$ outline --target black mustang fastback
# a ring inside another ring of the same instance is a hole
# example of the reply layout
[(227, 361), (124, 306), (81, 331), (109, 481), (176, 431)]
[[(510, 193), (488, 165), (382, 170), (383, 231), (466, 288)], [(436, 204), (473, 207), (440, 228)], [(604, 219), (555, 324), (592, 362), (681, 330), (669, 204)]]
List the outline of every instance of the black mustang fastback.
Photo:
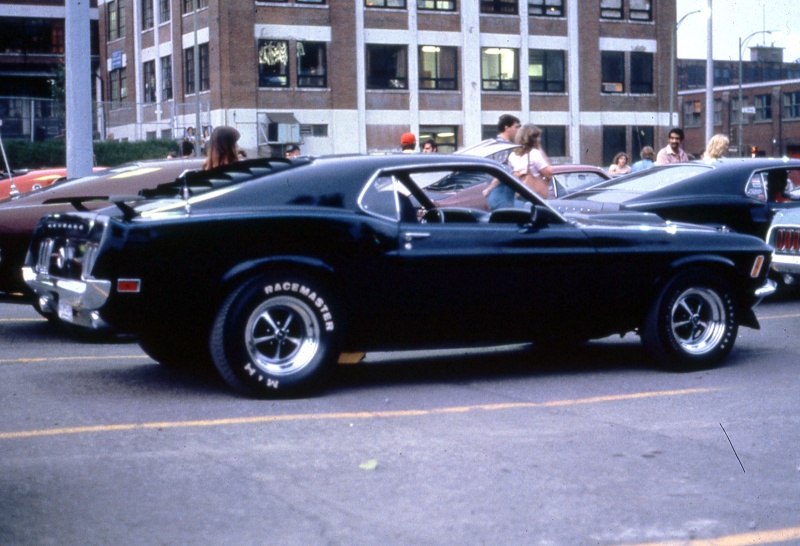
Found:
[[(83, 326), (103, 321), (117, 330), (138, 334), (141, 347), (157, 361), (168, 366), (213, 364), (231, 387), (260, 397), (292, 395), (320, 386), (343, 352), (527, 342), (564, 345), (636, 330), (653, 358), (673, 369), (690, 370), (716, 365), (731, 351), (739, 326), (759, 327), (752, 308), (775, 287), (766, 278), (773, 250), (756, 237), (697, 226), (671, 223), (644, 212), (564, 218), (491, 160), (457, 155), (391, 155), (294, 159), (267, 169), (256, 159), (192, 176), (191, 184), (181, 180), (100, 211), (55, 214), (44, 217), (35, 231), (23, 272), (27, 284), (65, 320)], [(446, 178), (454, 192), (477, 176), (495, 178), (518, 193), (516, 207), (489, 212), (459, 207), (438, 208), (423, 188)]]

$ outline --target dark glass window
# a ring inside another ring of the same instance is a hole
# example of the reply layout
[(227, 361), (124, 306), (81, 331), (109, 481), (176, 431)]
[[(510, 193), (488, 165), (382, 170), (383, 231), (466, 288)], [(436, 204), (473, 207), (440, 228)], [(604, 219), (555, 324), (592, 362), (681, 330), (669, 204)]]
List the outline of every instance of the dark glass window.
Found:
[(108, 41), (112, 41), (125, 36), (125, 0), (111, 0), (107, 5), (106, 9), (108, 26), (107, 35)]
[(195, 5), (198, 10), (204, 8), (208, 8), (208, 0), (183, 0), (183, 13), (189, 13), (195, 10)]
[(170, 4), (171, 4), (170, 0), (159, 0), (159, 22), (162, 23), (169, 21), (171, 14)]
[(603, 126), (603, 164), (610, 165), (613, 161), (614, 156), (620, 152), (625, 152), (627, 148), (626, 137), (627, 130), (625, 126)]
[(171, 56), (166, 56), (161, 58), (161, 78), (162, 100), (170, 100), (173, 98), (172, 75), (172, 65)]
[(455, 11), (456, 7), (456, 3), (455, 0), (418, 0), (417, 5), (418, 10), (452, 11)]
[(763, 95), (759, 95), (755, 97), (756, 117), (755, 116), (756, 121), (766, 121), (772, 119), (772, 94), (765, 94)]
[(327, 87), (326, 68), (326, 43), (304, 42), (297, 42), (297, 69), (298, 87)]
[(141, 0), (140, 5), (141, 5), (142, 23), (142, 29), (145, 30), (152, 28), (154, 25), (154, 14), (152, 0)]
[(722, 112), (723, 108), (722, 99), (714, 99), (714, 108), (713, 123), (716, 127), (722, 125)]
[(407, 89), (408, 85), (407, 78), (407, 53), (406, 46), (396, 45), (368, 44), (366, 53), (367, 73), (367, 89)]
[(508, 48), (481, 48), (482, 90), (519, 91), (519, 81), (517, 55), (517, 50)]
[(284, 40), (280, 40), (258, 39), (258, 59), (259, 87), (288, 87), (289, 81), (289, 42)]
[[(200, 91), (206, 91), (210, 89), (209, 70), (209, 56), (208, 43), (200, 44), (198, 48), (199, 52)], [(190, 47), (184, 51), (185, 85), (185, 94), (191, 94), (195, 93), (194, 62), (194, 48)]]
[(419, 55), (420, 89), (442, 89), (453, 90), (458, 89), (458, 71), (457, 67), (458, 51), (456, 47), (428, 46), (420, 46)]
[(800, 118), (800, 92), (783, 93), (783, 119), (796, 119)]
[(143, 81), (144, 103), (151, 103), (156, 101), (156, 78), (155, 61), (149, 61), (144, 63), (143, 64)]
[(119, 107), (119, 102), (123, 100), (127, 97), (127, 85), (126, 68), (120, 68), (111, 71), (109, 74), (109, 89), (110, 99), (112, 103), (112, 108)]
[(630, 58), (631, 67), (630, 71), (631, 83), (630, 81), (631, 93), (644, 94), (653, 94), (653, 54), (642, 52), (632, 52)]
[(496, 14), (509, 14), (514, 15), (518, 14), (518, 0), (481, 0), (480, 5), (480, 9), (481, 13)]
[(623, 93), (625, 90), (625, 77), (624, 52), (604, 51), (601, 54), (601, 62), (602, 84), (601, 91), (604, 93)]
[(645, 146), (649, 146), (654, 147), (654, 127), (650, 126), (639, 126), (631, 128), (631, 149), (632, 155), (630, 163), (632, 163), (641, 157), (641, 149)]
[(688, 101), (683, 103), (683, 127), (700, 127), (702, 120), (702, 106), (701, 101)]
[(558, 50), (530, 50), (529, 55), (529, 66), (528, 71), (531, 91), (542, 92), (564, 92), (565, 88), (565, 55), (564, 51)]
[[(0, 31), (0, 53), (15, 54), (63, 54), (65, 45), (64, 38), (64, 19), (4, 18), (2, 27)], [(96, 50), (97, 45), (92, 45), (92, 49)]]
[(729, 123), (732, 125), (738, 125), (740, 121), (740, 117), (742, 123), (748, 123), (748, 117), (743, 115), (741, 111), (742, 107), (747, 105), (748, 99), (747, 97), (743, 97), (741, 102), (739, 101), (738, 96), (730, 99), (730, 114)]
[(541, 137), (542, 148), (548, 156), (555, 157), (563, 157), (567, 155), (566, 150), (566, 126), (539, 126), (542, 132)]
[(564, 0), (528, 0), (528, 10), (530, 16), (549, 16), (560, 17), (564, 16)]

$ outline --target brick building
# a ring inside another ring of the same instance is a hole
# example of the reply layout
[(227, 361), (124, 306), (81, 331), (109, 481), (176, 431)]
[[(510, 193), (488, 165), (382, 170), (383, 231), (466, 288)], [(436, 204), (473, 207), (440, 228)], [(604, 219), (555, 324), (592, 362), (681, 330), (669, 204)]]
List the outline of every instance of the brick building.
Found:
[[(739, 156), (739, 128), (741, 123), (741, 155), (800, 157), (800, 62), (783, 62), (783, 48), (759, 46), (750, 48), (750, 59), (742, 61), (741, 104), (739, 100), (739, 61), (714, 61), (714, 132), (728, 135), (731, 143), (729, 156)], [(683, 146), (688, 152), (697, 154), (705, 148), (705, 60), (678, 60), (679, 105), (682, 125), (687, 135)]]
[(669, 126), (669, 41), (675, 17), (675, 3), (632, 0), (280, 0), (99, 0), (105, 134), (110, 138), (136, 139), (172, 135), (178, 138), (196, 124), (198, 108), (202, 126), (234, 125), (242, 132), (241, 147), (254, 154), (279, 153), (284, 145), (299, 142), (304, 153), (317, 154), (399, 150), (399, 136), (407, 131), (436, 138), (442, 151), (450, 151), (494, 134), (498, 115), (508, 112), (542, 127), (546, 150), (555, 161), (607, 164), (620, 149), (637, 157), (641, 146), (664, 143)]

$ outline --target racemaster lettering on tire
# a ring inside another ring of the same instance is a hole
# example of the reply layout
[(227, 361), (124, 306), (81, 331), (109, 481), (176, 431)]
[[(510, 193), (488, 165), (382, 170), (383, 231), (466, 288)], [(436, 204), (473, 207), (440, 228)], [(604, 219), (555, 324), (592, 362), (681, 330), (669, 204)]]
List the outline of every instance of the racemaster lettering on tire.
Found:
[(210, 338), (210, 347), (215, 365), (226, 382), (241, 392), (262, 397), (290, 396), (318, 388), (331, 371), (338, 355), (339, 325), (333, 295), (325, 285), (314, 278), (291, 274), (264, 276), (244, 285), (228, 298), (218, 312)]
[(663, 288), (650, 310), (644, 324), (642, 340), (646, 349), (657, 362), (675, 371), (690, 371), (710, 368), (721, 362), (731, 351), (738, 332), (736, 305), (727, 282), (718, 274), (700, 269), (693, 269), (678, 274)]

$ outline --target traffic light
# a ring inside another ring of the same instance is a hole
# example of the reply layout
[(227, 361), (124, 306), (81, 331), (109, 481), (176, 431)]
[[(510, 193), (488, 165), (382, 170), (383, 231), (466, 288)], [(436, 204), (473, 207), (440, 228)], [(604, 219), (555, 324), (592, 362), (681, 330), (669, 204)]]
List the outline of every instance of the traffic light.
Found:
[(758, 148), (757, 146), (751, 146), (750, 149), (750, 155), (753, 159), (754, 158), (757, 156)]

